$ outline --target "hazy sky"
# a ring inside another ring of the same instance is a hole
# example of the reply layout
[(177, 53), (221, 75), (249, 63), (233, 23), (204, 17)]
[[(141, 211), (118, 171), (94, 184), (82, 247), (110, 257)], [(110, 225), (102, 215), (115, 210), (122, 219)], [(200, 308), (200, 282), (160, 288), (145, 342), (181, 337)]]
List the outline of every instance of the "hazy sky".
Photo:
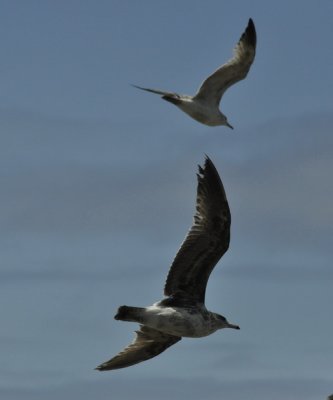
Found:
[[(332, 73), (333, 1), (324, 1), (168, 1), (2, 0), (0, 11), (1, 68), (0, 79), (0, 181), (1, 185), (0, 230), (0, 398), (6, 400), (78, 399), (83, 400), (121, 399), (266, 400), (325, 399), (333, 390), (333, 369), (332, 168), (333, 128)], [(224, 330), (202, 339), (184, 339), (157, 358), (124, 370), (100, 373), (92, 369), (115, 354), (130, 342), (137, 325), (112, 320), (119, 304), (144, 306), (160, 299), (168, 268), (193, 219), (197, 165), (203, 162), (205, 152), (212, 158), (224, 183), (232, 213), (231, 247), (210, 278), (206, 306), (240, 325), (241, 331)], [(133, 89), (129, 83), (193, 94), (203, 79), (231, 56), (232, 50), (251, 17), (255, 20), (258, 38), (257, 55), (247, 79), (227, 91), (221, 107), (235, 131), (224, 127), (210, 128), (199, 124), (156, 96)]]

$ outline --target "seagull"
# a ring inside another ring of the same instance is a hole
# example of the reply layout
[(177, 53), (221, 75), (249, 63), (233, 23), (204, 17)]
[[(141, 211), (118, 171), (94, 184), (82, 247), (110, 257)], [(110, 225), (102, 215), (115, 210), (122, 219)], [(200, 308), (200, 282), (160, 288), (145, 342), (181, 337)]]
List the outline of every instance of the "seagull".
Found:
[(120, 306), (114, 319), (140, 323), (140, 329), (136, 331), (136, 336), (132, 343), (114, 357), (98, 366), (96, 370), (103, 371), (124, 368), (155, 357), (184, 337), (197, 338), (207, 336), (220, 329), (227, 328), (240, 329), (239, 326), (229, 323), (225, 317), (216, 313), (208, 311), (205, 306), (205, 295), (207, 282), (212, 271), (217, 263), (229, 247), (231, 216), (224, 188), (218, 173), (212, 161), (206, 156), (204, 167), (199, 166), (196, 206), (196, 211), (193, 224), (179, 250), (170, 268), (164, 288), (164, 299), (148, 307), (140, 307)]
[(219, 104), (223, 95), (228, 88), (239, 81), (244, 79), (247, 75), (255, 57), (256, 43), (256, 30), (252, 19), (249, 19), (248, 25), (234, 49), (234, 55), (229, 61), (220, 67), (203, 82), (197, 92), (194, 96), (184, 95), (176, 93), (147, 88), (135, 85), (132, 85), (139, 89), (161, 95), (163, 99), (177, 106), (184, 112), (200, 123), (210, 126), (219, 126), (223, 125), (233, 129), (229, 123), (226, 116), (219, 110)]

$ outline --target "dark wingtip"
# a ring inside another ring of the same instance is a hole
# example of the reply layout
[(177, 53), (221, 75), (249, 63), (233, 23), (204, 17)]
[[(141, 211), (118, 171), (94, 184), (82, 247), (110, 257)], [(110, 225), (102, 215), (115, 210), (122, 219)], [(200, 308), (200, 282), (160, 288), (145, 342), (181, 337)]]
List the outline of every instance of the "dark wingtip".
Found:
[(198, 171), (197, 176), (199, 184), (205, 177), (207, 173), (207, 170), (212, 170), (210, 169), (216, 170), (215, 166), (214, 165), (211, 160), (207, 154), (205, 154), (205, 158), (204, 163), (202, 166), (199, 164), (198, 165)]
[(198, 182), (199, 183), (198, 190), (202, 184), (207, 187), (209, 186), (214, 192), (218, 191), (223, 201), (227, 201), (226, 195), (222, 181), (220, 176), (214, 164), (207, 154), (205, 154), (205, 161), (203, 167), (199, 166)]
[(131, 83), (129, 85), (133, 87), (138, 89), (145, 90), (145, 88), (139, 86)]
[(214, 170), (216, 170), (215, 166), (211, 159), (210, 158), (206, 153), (205, 155), (205, 160), (204, 169), (213, 167)]
[(257, 38), (255, 26), (253, 21), (252, 18), (249, 18), (248, 24), (244, 34), (244, 38), (255, 48), (256, 46)]
[(96, 370), (100, 372), (104, 372), (113, 368), (108, 368), (107, 363), (104, 363), (99, 365), (95, 368), (93, 369)]
[(199, 173), (198, 174), (197, 173), (199, 181), (200, 179), (199, 178), (204, 179), (209, 179), (209, 180), (214, 176), (215, 176), (214, 180), (215, 179), (221, 182), (219, 175), (216, 168), (214, 164), (207, 154), (205, 154), (205, 159), (204, 164), (203, 166), (199, 165), (198, 166)]

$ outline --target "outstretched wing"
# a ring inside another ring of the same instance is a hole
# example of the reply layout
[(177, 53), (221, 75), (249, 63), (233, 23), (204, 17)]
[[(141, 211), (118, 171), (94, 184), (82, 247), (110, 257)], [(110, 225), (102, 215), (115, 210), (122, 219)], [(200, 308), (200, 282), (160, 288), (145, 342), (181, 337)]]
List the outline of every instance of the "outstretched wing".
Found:
[(206, 287), (209, 277), (216, 264), (229, 247), (231, 216), (224, 188), (218, 173), (212, 161), (207, 157), (205, 161), (204, 168), (199, 167), (196, 208), (196, 213), (194, 217), (194, 223), (177, 254), (173, 262), (168, 275), (164, 290), (165, 295), (177, 298), (185, 298), (192, 301), (204, 303)]
[(232, 85), (246, 77), (251, 66), (254, 60), (256, 47), (256, 31), (252, 19), (249, 19), (248, 25), (235, 48), (233, 57), (225, 64), (218, 69), (203, 82), (197, 93), (194, 97), (195, 99), (204, 101), (214, 106), (218, 106), (225, 91)]
[(174, 96), (178, 97), (180, 96), (176, 93), (163, 91), (155, 89), (147, 88), (142, 87), (135, 85), (132, 84), (132, 86), (141, 90), (147, 91), (153, 93), (158, 94), (162, 96)]
[(140, 325), (140, 330), (136, 331), (136, 336), (133, 342), (116, 356), (96, 367), (97, 370), (102, 371), (124, 368), (136, 364), (154, 357), (161, 353), (169, 347), (181, 340), (181, 337), (174, 336), (166, 334), (152, 328), (146, 326)]

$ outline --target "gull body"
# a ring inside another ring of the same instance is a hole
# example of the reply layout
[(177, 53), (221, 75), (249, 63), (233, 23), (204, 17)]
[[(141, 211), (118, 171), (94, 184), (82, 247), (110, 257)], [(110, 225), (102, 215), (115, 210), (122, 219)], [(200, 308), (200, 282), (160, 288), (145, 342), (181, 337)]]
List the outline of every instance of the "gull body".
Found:
[(165, 100), (175, 105), (195, 120), (203, 124), (210, 126), (219, 126), (223, 125), (233, 129), (229, 123), (226, 116), (220, 111), (219, 106), (222, 96), (228, 88), (237, 82), (244, 79), (247, 75), (255, 57), (256, 45), (256, 30), (252, 19), (249, 19), (248, 25), (234, 49), (234, 56), (226, 63), (220, 67), (203, 82), (194, 96), (184, 95), (173, 92), (168, 92), (160, 90), (147, 88), (135, 85), (132, 85), (139, 89), (158, 94)]
[(231, 217), (229, 207), (223, 185), (216, 169), (211, 160), (207, 157), (203, 168), (199, 166), (196, 206), (196, 213), (194, 217), (194, 223), (179, 250), (170, 268), (164, 288), (164, 298), (150, 306), (144, 307), (121, 306), (115, 316), (116, 320), (140, 323), (140, 327), (133, 342), (117, 355), (96, 368), (101, 371), (117, 369), (130, 366), (156, 356), (172, 345), (179, 341), (183, 337), (197, 338), (209, 335), (220, 329), (227, 328), (240, 329), (237, 325), (229, 323), (226, 318), (219, 314), (207, 310), (204, 303), (207, 283), (212, 270), (229, 247)]
[[(173, 300), (169, 298), (144, 308), (134, 308), (124, 306), (120, 308), (115, 318), (139, 323), (151, 328), (155, 329), (174, 336), (195, 338), (204, 337), (209, 335), (220, 329), (228, 327), (230, 328), (239, 329), (238, 326), (228, 323), (224, 317), (218, 314), (208, 311), (203, 304), (198, 304), (186, 307), (182, 306), (178, 307), (173, 305)], [(124, 311), (126, 315), (121, 316)]]

